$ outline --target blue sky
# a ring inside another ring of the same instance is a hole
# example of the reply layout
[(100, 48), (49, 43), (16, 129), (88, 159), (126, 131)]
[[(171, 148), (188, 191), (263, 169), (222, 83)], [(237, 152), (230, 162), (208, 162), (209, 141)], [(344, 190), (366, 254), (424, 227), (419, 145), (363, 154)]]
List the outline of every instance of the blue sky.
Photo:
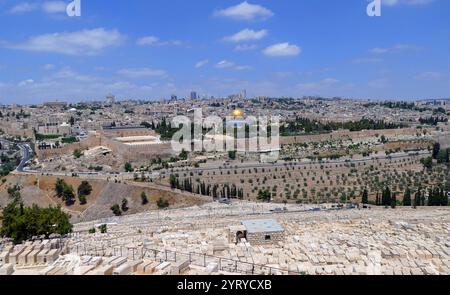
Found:
[(450, 0), (383, 0), (381, 17), (369, 17), (366, 12), (367, 0), (252, 0), (247, 2), (226, 0), (131, 0), (127, 1), (97, 0), (81, 0), (81, 17), (68, 17), (64, 9), (69, 1), (38, 1), (0, 0), (0, 103), (32, 103), (55, 99), (71, 101), (102, 99), (111, 92), (120, 98), (145, 99), (168, 98), (172, 93), (184, 98), (194, 89), (201, 95), (215, 96), (228, 95), (246, 89), (249, 96), (293, 96), (314, 95), (380, 99), (401, 99), (450, 97)]

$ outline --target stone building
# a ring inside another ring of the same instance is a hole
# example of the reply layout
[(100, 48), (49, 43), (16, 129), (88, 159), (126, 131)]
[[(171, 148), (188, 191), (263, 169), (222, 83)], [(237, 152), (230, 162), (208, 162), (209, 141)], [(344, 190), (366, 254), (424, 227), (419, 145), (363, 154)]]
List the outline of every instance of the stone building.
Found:
[(238, 226), (231, 226), (229, 229), (229, 238), (230, 242), (238, 243), (243, 239), (247, 240), (250, 244), (255, 245), (270, 244), (275, 243), (280, 241), (284, 241), (285, 237), (285, 232), (283, 228), (277, 221), (272, 219), (266, 220), (252, 220), (242, 221), (242, 225)]

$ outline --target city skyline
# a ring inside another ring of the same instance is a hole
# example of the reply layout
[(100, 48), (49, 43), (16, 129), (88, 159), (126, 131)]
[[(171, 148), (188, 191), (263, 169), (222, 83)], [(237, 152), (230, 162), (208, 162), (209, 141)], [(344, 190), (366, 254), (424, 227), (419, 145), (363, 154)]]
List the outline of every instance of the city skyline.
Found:
[(168, 99), (174, 94), (181, 98), (188, 97), (193, 90), (200, 96), (226, 96), (247, 89), (247, 96), (285, 96), (300, 97), (310, 95), (378, 99), (436, 99), (448, 97), (450, 92), (449, 26), (448, 22), (450, 3), (441, 0), (421, 1), (384, 1), (381, 17), (369, 17), (366, 13), (367, 0), (355, 0), (342, 2), (318, 1), (216, 1), (196, 3), (153, 1), (132, 1), (128, 3), (82, 1), (82, 13), (80, 17), (68, 17), (64, 9), (69, 1), (37, 1), (33, 2), (2, 0), (0, 4), (2, 23), (7, 27), (20, 27), (20, 33), (5, 29), (0, 35), (0, 103), (38, 103), (51, 100), (60, 100), (72, 102), (83, 100), (101, 100), (111, 92), (120, 99)]

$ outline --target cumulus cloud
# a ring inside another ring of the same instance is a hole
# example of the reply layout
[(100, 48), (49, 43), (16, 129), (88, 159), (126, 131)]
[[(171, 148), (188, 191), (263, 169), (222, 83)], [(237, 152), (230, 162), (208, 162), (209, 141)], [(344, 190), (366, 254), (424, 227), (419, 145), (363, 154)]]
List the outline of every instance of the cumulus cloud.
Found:
[(272, 11), (262, 6), (254, 4), (245, 1), (240, 4), (225, 9), (219, 10), (214, 13), (215, 16), (224, 17), (240, 20), (245, 20), (266, 19), (271, 17), (274, 15)]
[(280, 43), (272, 45), (266, 48), (263, 52), (265, 55), (274, 57), (291, 56), (296, 56), (300, 54), (302, 50), (301, 47), (300, 47), (296, 45), (292, 45), (286, 42), (287, 43)]
[(200, 61), (195, 64), (195, 68), (201, 68), (205, 66), (205, 65), (209, 63), (209, 60), (202, 60)]
[(72, 55), (94, 55), (98, 54), (103, 50), (109, 47), (119, 46), (125, 38), (118, 30), (107, 30), (103, 28), (97, 28), (97, 29), (77, 31), (75, 32), (66, 32), (40, 35), (29, 38), (28, 40), (22, 43), (15, 44), (3, 43), (1, 47), (31, 51), (48, 52)]
[(228, 69), (241, 71), (244, 70), (251, 70), (252, 68), (251, 66), (245, 65), (238, 65), (235, 63), (230, 61), (224, 60), (222, 60), (215, 65), (216, 68), (221, 69)]
[(185, 44), (183, 41), (177, 40), (173, 40), (161, 41), (159, 37), (153, 36), (144, 36), (146, 37), (139, 38), (136, 42), (137, 45), (142, 46), (181, 46)]
[(147, 37), (143, 37), (137, 40), (136, 44), (141, 46), (150, 45), (154, 45), (158, 43), (160, 39), (154, 36), (145, 36)]
[(223, 41), (239, 43), (240, 42), (251, 41), (259, 40), (267, 36), (268, 32), (267, 30), (263, 30), (257, 31), (249, 29), (245, 29), (233, 35), (225, 37)]
[(21, 87), (26, 86), (30, 84), (33, 84), (34, 82), (35, 81), (31, 79), (27, 79), (27, 80), (22, 81), (18, 83), (18, 86)]
[(10, 8), (9, 13), (14, 14), (20, 14), (27, 13), (39, 10), (47, 14), (66, 13), (67, 3), (63, 1), (58, 1), (54, 0), (56, 1), (45, 1), (41, 3), (35, 3), (25, 2), (19, 3), (14, 6)]
[(142, 83), (127, 80), (120, 77), (105, 77), (92, 75), (88, 75), (74, 71), (70, 67), (66, 67), (57, 72), (49, 74), (38, 80), (29, 79), (15, 82), (11, 81), (0, 85), (1, 89), (2, 102), (29, 101), (30, 97), (35, 98), (34, 102), (40, 99), (52, 100), (56, 99), (70, 101), (77, 101), (87, 99), (103, 99), (106, 94), (113, 93), (118, 97), (133, 99), (146, 99), (159, 97), (163, 97), (175, 92), (176, 88), (175, 84), (142, 81)]
[(16, 5), (10, 8), (9, 13), (13, 14), (17, 14), (29, 12), (36, 10), (39, 7), (34, 3), (23, 2), (23, 3), (16, 4)]
[(68, 4), (63, 1), (47, 1), (42, 4), (42, 10), (46, 13), (65, 13), (66, 11), (67, 5)]

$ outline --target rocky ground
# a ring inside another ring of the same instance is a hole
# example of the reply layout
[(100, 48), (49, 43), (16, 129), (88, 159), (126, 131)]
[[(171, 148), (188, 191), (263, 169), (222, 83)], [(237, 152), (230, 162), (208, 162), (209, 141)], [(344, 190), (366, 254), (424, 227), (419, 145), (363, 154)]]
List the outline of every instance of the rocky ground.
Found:
[[(425, 274), (450, 274), (450, 208), (390, 209), (375, 208), (362, 210), (318, 211), (305, 211), (311, 207), (298, 205), (288, 205), (289, 212), (276, 214), (269, 211), (277, 205), (249, 203), (243, 202), (228, 206), (215, 203), (192, 208), (150, 212), (136, 215), (97, 221), (99, 223), (108, 223), (108, 234), (88, 234), (87, 230), (95, 225), (95, 222), (75, 225), (75, 233), (68, 244), (71, 251), (81, 254), (112, 256), (116, 255), (131, 256), (149, 249), (172, 253), (209, 255), (223, 260), (221, 267), (226, 271), (226, 261), (239, 261), (238, 267), (233, 269), (234, 272), (246, 273), (256, 265), (279, 269), (281, 273), (292, 273), (317, 275), (360, 274), (394, 274), (398, 275)], [(254, 245), (244, 242), (237, 245), (229, 241), (229, 227), (249, 219), (275, 219), (285, 228), (285, 240), (271, 245)], [(266, 272), (259, 268), (261, 273)]]

